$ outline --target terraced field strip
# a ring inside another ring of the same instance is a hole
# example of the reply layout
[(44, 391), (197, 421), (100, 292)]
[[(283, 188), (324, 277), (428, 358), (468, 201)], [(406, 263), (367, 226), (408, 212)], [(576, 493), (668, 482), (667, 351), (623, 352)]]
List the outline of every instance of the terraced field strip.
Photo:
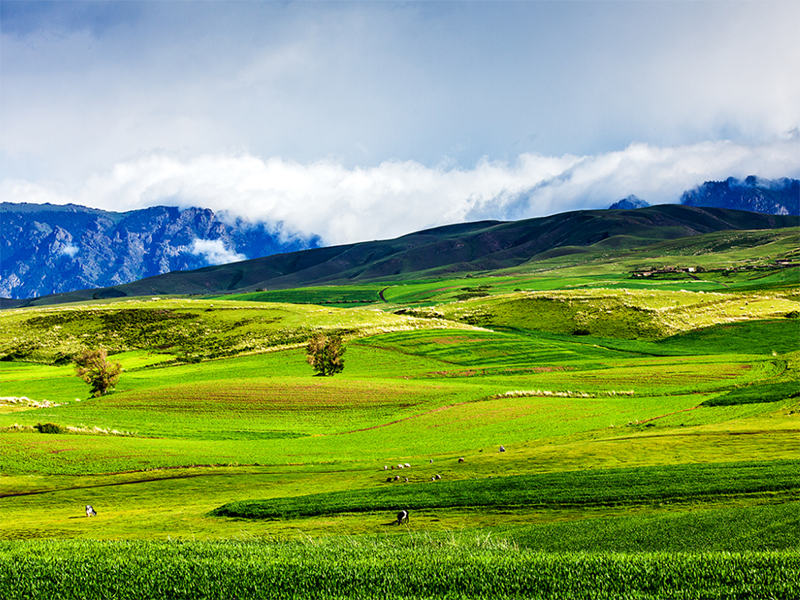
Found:
[(215, 516), (256, 519), (282, 519), (341, 513), (387, 511), (399, 508), (414, 510), (460, 507), (580, 506), (617, 505), (668, 501), (673, 502), (708, 499), (725, 496), (800, 490), (800, 465), (794, 461), (774, 461), (761, 463), (721, 463), (587, 471), (515, 476), (457, 481), (442, 481), (406, 486), (388, 486), (382, 489), (360, 490), (297, 497), (233, 502), (214, 510)]

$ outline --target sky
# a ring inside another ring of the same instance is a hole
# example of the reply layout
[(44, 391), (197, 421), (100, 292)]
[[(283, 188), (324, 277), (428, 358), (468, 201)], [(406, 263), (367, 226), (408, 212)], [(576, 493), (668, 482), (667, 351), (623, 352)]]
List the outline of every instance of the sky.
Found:
[(208, 207), (227, 218), (266, 224), (285, 237), (318, 235), (326, 245), (389, 238), (437, 225), (486, 219), (511, 220), (606, 206), (633, 193), (653, 204), (677, 202), (682, 192), (706, 181), (753, 175), (765, 178), (800, 177), (800, 2), (613, 0), (392, 2), (122, 1), (94, 2), (1, 0), (0, 5), (0, 202), (71, 203), (118, 211), (161, 205)]

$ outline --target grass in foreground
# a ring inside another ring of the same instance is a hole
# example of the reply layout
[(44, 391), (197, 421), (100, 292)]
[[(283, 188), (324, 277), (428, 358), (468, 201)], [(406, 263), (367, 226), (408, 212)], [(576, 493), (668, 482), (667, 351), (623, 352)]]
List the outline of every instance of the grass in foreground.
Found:
[(800, 558), (795, 552), (594, 554), (590, 553), (540, 553), (517, 548), (507, 541), (479, 535), (466, 543), (453, 543), (453, 538), (410, 535), (404, 540), (375, 537), (357, 539), (348, 537), (322, 541), (288, 542), (159, 543), (155, 542), (43, 542), (0, 543), (0, 594), (7, 600), (64, 598), (99, 599), (155, 598), (172, 599), (318, 598), (323, 599), (348, 598), (414, 599), (431, 598), (616, 598), (621, 599), (796, 598), (800, 592)]

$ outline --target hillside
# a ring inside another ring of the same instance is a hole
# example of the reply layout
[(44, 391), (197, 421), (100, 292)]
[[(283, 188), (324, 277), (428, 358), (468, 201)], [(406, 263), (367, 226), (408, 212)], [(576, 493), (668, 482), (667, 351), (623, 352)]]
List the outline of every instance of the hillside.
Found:
[(119, 213), (73, 205), (27, 204), (0, 203), (0, 296), (11, 298), (27, 298), (82, 289), (113, 286), (172, 271), (189, 270), (230, 261), (258, 257), (317, 246), (316, 240), (282, 239), (280, 233), (240, 221), (232, 223), (207, 209), (191, 208), (182, 211), (177, 208), (161, 206)]
[(369, 242), (306, 250), (184, 272), (173, 272), (123, 285), (56, 295), (17, 305), (40, 305), (108, 298), (176, 294), (210, 294), (376, 281), (393, 281), (424, 277), (447, 276), (456, 273), (472, 273), (511, 268), (533, 261), (552, 257), (554, 251), (561, 255), (581, 253), (591, 250), (618, 250), (720, 231), (774, 229), (800, 225), (797, 217), (768, 215), (714, 208), (698, 208), (676, 205), (661, 205), (637, 210), (606, 210), (569, 212), (547, 217), (511, 222), (486, 221), (434, 228), (390, 240)]

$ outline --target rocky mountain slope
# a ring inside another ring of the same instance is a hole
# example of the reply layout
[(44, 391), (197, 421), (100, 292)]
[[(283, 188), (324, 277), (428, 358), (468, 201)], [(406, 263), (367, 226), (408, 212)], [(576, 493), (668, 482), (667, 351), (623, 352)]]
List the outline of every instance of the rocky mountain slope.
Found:
[(181, 211), (174, 207), (161, 206), (121, 213), (111, 212), (74, 205), (26, 204), (0, 203), (0, 298), (28, 298), (82, 289), (114, 286), (173, 271), (197, 269), (207, 266), (317, 247), (318, 240), (282, 240), (279, 234), (240, 221), (230, 225), (208, 209), (192, 208)]
[(800, 180), (785, 178), (774, 180), (763, 180), (752, 175), (743, 180), (731, 177), (721, 182), (709, 181), (683, 194), (680, 201), (683, 205), (699, 207), (716, 207), (779, 215), (800, 215)]

